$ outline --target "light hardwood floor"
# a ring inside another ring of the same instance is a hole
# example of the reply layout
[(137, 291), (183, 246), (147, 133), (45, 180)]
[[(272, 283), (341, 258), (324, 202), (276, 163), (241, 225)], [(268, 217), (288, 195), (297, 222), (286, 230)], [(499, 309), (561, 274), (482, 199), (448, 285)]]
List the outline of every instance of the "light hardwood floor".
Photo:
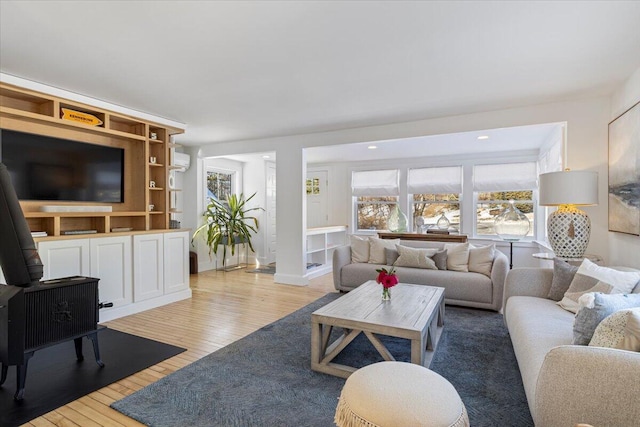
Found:
[(110, 328), (186, 348), (187, 351), (81, 398), (31, 421), (27, 426), (143, 426), (137, 422), (110, 408), (110, 404), (211, 353), (304, 306), (329, 292), (335, 292), (330, 274), (312, 280), (310, 285), (304, 287), (274, 284), (272, 275), (247, 273), (244, 269), (228, 272), (207, 271), (190, 277), (193, 298), (105, 323)]

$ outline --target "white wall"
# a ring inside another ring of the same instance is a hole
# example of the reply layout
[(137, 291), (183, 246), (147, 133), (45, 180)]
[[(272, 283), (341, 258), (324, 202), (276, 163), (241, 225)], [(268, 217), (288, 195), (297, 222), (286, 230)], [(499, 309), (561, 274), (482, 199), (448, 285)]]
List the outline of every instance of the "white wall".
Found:
[(262, 265), (266, 264), (267, 242), (265, 236), (265, 230), (266, 212), (263, 210), (266, 205), (265, 178), (266, 174), (265, 162), (262, 158), (243, 163), (243, 181), (244, 183), (242, 191), (247, 198), (255, 193), (255, 195), (248, 204), (248, 208), (263, 208), (260, 210), (252, 211), (250, 214), (258, 219), (258, 232), (252, 239), (252, 244), (255, 252), (254, 259), (250, 259), (249, 263), (254, 263), (256, 259)]
[[(611, 265), (619, 265), (640, 268), (640, 237), (614, 232), (608, 232), (609, 251), (608, 256)], [(612, 121), (634, 105), (640, 101), (640, 68), (638, 68), (620, 88), (612, 95), (609, 121)], [(607, 199), (605, 196), (605, 203)]]
[[(298, 212), (304, 204), (304, 180), (300, 174), (300, 165), (286, 163), (300, 156), (287, 157), (285, 153), (294, 152), (309, 147), (360, 142), (368, 142), (399, 138), (462, 132), (546, 123), (567, 122), (567, 166), (575, 170), (596, 170), (600, 176), (600, 205), (585, 208), (592, 220), (593, 229), (588, 252), (600, 255), (608, 262), (609, 252), (609, 242), (607, 225), (606, 189), (607, 157), (607, 125), (610, 115), (610, 97), (603, 96), (589, 99), (529, 106), (472, 114), (377, 126), (303, 135), (205, 145), (201, 147), (201, 156), (216, 156), (277, 150), (278, 154), (278, 224), (280, 225), (281, 209)], [(303, 242), (304, 229), (297, 220), (293, 229), (283, 234), (279, 228), (277, 253), (294, 253), (293, 248), (300, 249), (304, 247)], [(302, 256), (283, 259), (278, 258), (278, 268), (285, 268), (293, 275), (303, 271), (304, 261)], [(300, 283), (306, 283), (303, 273), (299, 278)], [(280, 153), (285, 154), (285, 159), (280, 159)]]

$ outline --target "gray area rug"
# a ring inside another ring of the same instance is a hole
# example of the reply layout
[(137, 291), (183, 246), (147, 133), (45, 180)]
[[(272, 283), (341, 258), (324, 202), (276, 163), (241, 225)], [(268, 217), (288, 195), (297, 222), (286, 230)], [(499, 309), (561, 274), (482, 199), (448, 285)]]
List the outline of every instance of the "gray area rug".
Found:
[[(332, 426), (337, 400), (345, 380), (310, 370), (310, 314), (340, 295), (329, 294), (294, 313), (261, 329), (111, 405), (115, 409), (149, 426)], [(455, 386), (467, 408), (472, 426), (533, 426), (510, 340), (500, 314), (488, 311), (446, 306), (445, 328), (431, 366)], [(358, 337), (336, 361), (361, 366), (383, 360), (366, 338)], [(410, 344), (407, 340), (381, 337), (397, 360), (410, 361)]]

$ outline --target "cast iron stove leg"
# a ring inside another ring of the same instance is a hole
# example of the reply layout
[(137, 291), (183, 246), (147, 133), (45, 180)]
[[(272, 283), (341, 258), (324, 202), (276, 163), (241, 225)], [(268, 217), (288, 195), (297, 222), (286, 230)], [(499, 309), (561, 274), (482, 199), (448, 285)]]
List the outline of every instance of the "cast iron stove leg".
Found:
[(84, 360), (82, 347), (83, 347), (82, 341), (82, 337), (78, 338), (75, 338), (74, 341), (75, 349), (78, 363)]
[(1, 366), (0, 382), (0, 386), (6, 381), (8, 370), (8, 365), (2, 364), (0, 364)]
[(24, 364), (16, 366), (17, 371), (16, 380), (17, 384), (16, 388), (16, 392), (13, 398), (17, 401), (21, 401), (23, 399), (27, 373), (28, 363), (30, 359), (34, 354), (34, 352), (29, 352), (24, 354)]
[(98, 340), (97, 331), (86, 336), (93, 342), (93, 347), (96, 360), (96, 362), (100, 367), (104, 367), (105, 366), (101, 359), (100, 354)]

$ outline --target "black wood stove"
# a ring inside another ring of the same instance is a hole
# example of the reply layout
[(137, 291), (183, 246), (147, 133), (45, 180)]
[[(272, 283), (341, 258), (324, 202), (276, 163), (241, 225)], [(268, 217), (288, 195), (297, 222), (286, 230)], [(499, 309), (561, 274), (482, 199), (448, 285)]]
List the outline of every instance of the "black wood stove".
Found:
[(97, 338), (98, 326), (98, 279), (85, 277), (72, 277), (41, 282), (43, 266), (5, 165), (0, 162), (0, 263), (7, 285), (0, 284), (0, 386), (5, 382), (9, 366), (16, 366), (17, 372), (16, 400), (23, 399), (29, 359), (38, 350), (65, 341), (74, 340), (77, 359), (82, 361), (82, 337), (92, 340), (96, 361), (100, 367), (104, 366), (100, 358)]

